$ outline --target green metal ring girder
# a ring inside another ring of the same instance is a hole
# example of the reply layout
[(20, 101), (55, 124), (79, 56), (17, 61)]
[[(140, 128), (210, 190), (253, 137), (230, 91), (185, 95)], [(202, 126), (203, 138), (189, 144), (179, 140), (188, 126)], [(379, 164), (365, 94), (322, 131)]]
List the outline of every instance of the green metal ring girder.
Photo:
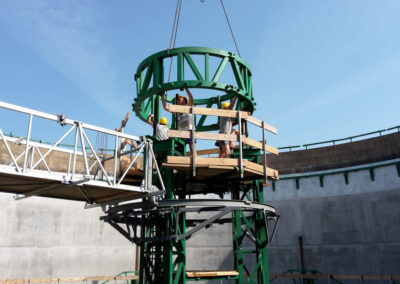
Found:
[[(149, 114), (154, 113), (160, 106), (160, 97), (159, 95), (171, 90), (176, 90), (186, 88), (204, 88), (224, 92), (224, 94), (209, 98), (200, 98), (194, 99), (194, 105), (205, 105), (210, 108), (214, 103), (220, 108), (220, 102), (237, 96), (240, 109), (252, 113), (254, 112), (256, 103), (254, 102), (252, 86), (252, 74), (249, 65), (241, 58), (231, 52), (211, 48), (201, 47), (182, 47), (162, 51), (152, 55), (141, 62), (138, 67), (135, 76), (137, 91), (137, 98), (134, 99), (133, 109), (139, 118), (146, 121)], [(165, 74), (169, 73), (169, 64), (164, 64), (165, 59), (177, 60), (176, 69), (171, 71), (176, 73), (177, 80), (166, 82)], [(224, 69), (231, 67), (236, 85), (229, 84), (219, 81)], [(200, 71), (193, 59), (191, 55), (200, 55), (204, 57), (204, 70)], [(216, 57), (220, 62), (214, 74), (210, 74), (210, 57)], [(196, 80), (185, 80), (185, 63), (189, 66)], [(216, 125), (207, 127), (203, 127), (203, 130), (216, 129)], [(174, 97), (167, 97), (167, 101), (174, 102)], [(160, 117), (154, 117), (158, 120)]]

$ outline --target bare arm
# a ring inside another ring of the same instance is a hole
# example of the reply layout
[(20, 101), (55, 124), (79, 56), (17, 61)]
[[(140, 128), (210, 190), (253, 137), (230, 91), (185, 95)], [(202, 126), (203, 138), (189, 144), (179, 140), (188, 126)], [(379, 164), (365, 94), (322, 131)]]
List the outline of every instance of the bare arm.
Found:
[(231, 102), (227, 109), (232, 110), (237, 100), (237, 96), (235, 96), (233, 100)]
[(147, 121), (148, 124), (153, 125), (152, 119), (153, 115), (151, 114), (149, 114)]
[(169, 107), (166, 103), (165, 96), (167, 95), (163, 94), (161, 98), (162, 103), (163, 107), (166, 111), (169, 111)]
[(193, 100), (194, 102), (193, 97), (193, 96), (189, 89), (187, 88), (185, 88), (185, 90), (189, 98), (188, 106), (189, 104), (189, 106), (193, 106)]

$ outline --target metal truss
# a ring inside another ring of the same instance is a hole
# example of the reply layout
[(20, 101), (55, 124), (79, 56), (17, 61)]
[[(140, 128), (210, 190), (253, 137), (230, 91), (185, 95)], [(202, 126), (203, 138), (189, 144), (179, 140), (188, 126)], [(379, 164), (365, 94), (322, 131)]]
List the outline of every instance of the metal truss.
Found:
[[(148, 242), (179, 241), (190, 238), (201, 230), (207, 228), (216, 223), (225, 223), (232, 222), (231, 218), (221, 219), (225, 216), (235, 211), (240, 211), (246, 219), (244, 212), (247, 212), (252, 216), (257, 213), (261, 213), (264, 218), (264, 224), (265, 228), (268, 232), (268, 222), (273, 221), (275, 222), (270, 235), (268, 234), (268, 242), (272, 241), (278, 223), (279, 217), (276, 213), (275, 208), (270, 205), (246, 201), (234, 200), (204, 199), (187, 200), (164, 200), (157, 202), (152, 201), (131, 203), (115, 206), (110, 206), (107, 211), (108, 215), (101, 217), (101, 220), (107, 222), (116, 229), (130, 241), (139, 244), (143, 242)], [(181, 216), (187, 213), (202, 213), (204, 212), (215, 212), (214, 215), (206, 219), (192, 219), (186, 218), (186, 225), (193, 228), (180, 233), (179, 226)], [(145, 236), (141, 227), (149, 226), (155, 222), (161, 225), (162, 234), (157, 234), (157, 236)], [(245, 234), (253, 239), (254, 231), (248, 227), (242, 230)], [(170, 231), (171, 223), (169, 219), (173, 215), (175, 227)], [(171, 235), (169, 232), (175, 232)]]
[[(34, 190), (29, 190), (22, 195), (18, 195), (14, 198), (18, 200), (42, 194), (64, 186), (77, 186), (88, 203), (92, 203), (80, 188), (82, 186), (90, 186), (98, 188), (131, 191), (143, 193), (136, 198), (141, 198), (155, 192), (162, 194), (165, 190), (161, 175), (153, 152), (151, 140), (115, 131), (69, 119), (62, 115), (53, 115), (6, 103), (0, 101), (0, 107), (15, 112), (23, 113), (28, 115), (27, 138), (6, 137), (0, 127), (0, 146), (4, 145), (6, 159), (0, 166), (0, 173), (11, 178), (19, 178), (39, 180), (42, 186)], [(40, 118), (48, 120), (67, 128), (64, 134), (52, 145), (32, 141), (31, 136), (33, 129), (33, 118)], [(115, 149), (113, 154), (109, 154), (107, 158), (98, 154), (95, 150), (87, 132), (89, 130), (95, 133), (101, 133), (114, 136), (115, 140)], [(141, 186), (124, 184), (124, 180), (131, 167), (137, 160), (139, 156), (149, 157), (147, 167), (143, 170), (151, 174), (145, 175)], [(56, 155), (62, 153), (68, 160), (68, 165), (63, 169), (53, 169), (49, 166), (47, 158), (51, 155)], [(135, 150), (118, 154), (119, 145), (125, 138), (136, 142), (139, 146)], [(136, 153), (124, 171), (119, 167), (121, 156)], [(152, 186), (150, 180), (154, 163), (162, 189)], [(73, 132), (75, 133), (73, 150), (64, 146), (62, 142)], [(107, 160), (113, 160), (113, 166), (106, 171), (104, 163)], [(77, 170), (80, 165), (84, 171)]]
[[(243, 59), (231, 52), (212, 48), (200, 47), (183, 47), (165, 50), (152, 55), (142, 61), (138, 67), (135, 76), (137, 91), (137, 96), (133, 105), (133, 108), (139, 118), (146, 121), (150, 112), (154, 114), (157, 122), (159, 119), (159, 112), (155, 111), (159, 108), (161, 98), (157, 95), (172, 90), (177, 90), (185, 88), (202, 88), (211, 89), (224, 95), (211, 98), (194, 99), (194, 105), (205, 105), (209, 108), (215, 105), (220, 108), (221, 102), (232, 98), (236, 95), (239, 99), (239, 105), (241, 110), (245, 110), (251, 113), (255, 110), (252, 85), (252, 73), (250, 67)], [(165, 63), (166, 59), (176, 60), (176, 80), (169, 81), (164, 75), (168, 73)], [(196, 129), (200, 131), (207, 130), (214, 130), (218, 129), (218, 124), (204, 125), (207, 115), (203, 115), (197, 124)], [(222, 74), (225, 72), (231, 72), (234, 76), (234, 82), (224, 82)], [(212, 61), (220, 62), (217, 69), (213, 71)], [(173, 103), (174, 97), (168, 97), (167, 100)], [(200, 66), (204, 61), (204, 68)]]

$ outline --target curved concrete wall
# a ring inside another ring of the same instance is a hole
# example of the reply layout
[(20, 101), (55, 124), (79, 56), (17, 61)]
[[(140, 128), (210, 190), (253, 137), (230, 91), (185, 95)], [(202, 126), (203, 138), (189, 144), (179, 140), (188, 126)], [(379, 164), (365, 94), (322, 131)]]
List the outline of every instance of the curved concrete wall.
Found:
[(301, 269), (298, 237), (303, 236), (305, 265), (306, 269), (315, 269), (325, 273), (376, 274), (400, 274), (400, 132), (378, 137), (334, 146), (283, 153), (273, 159), (269, 159), (271, 167), (275, 166), (283, 174), (280, 181), (276, 182), (274, 187), (265, 188), (265, 201), (277, 207), (281, 217), (278, 231), (270, 248), (270, 270), (275, 273), (283, 273), (287, 269)]
[(120, 272), (135, 269), (135, 247), (107, 224), (100, 222), (99, 218), (102, 214), (101, 209), (96, 208), (88, 210), (83, 209), (83, 203), (70, 201), (35, 197), (19, 201), (14, 201), (12, 195), (0, 193), (0, 279), (9, 278), (31, 278), (114, 275)]
[(315, 177), (300, 179), (300, 188), (296, 189), (295, 180), (291, 179), (280, 181), (276, 184), (276, 192), (266, 189), (266, 198), (269, 203), (277, 207), (281, 216), (280, 220), (279, 229), (269, 250), (270, 254), (270, 269), (275, 273), (282, 273), (290, 269), (301, 269), (298, 236), (303, 236), (305, 265), (306, 269), (314, 269), (326, 273), (363, 274), (400, 274), (400, 178), (395, 164), (374, 169), (374, 182), (371, 178), (369, 169), (349, 173), (349, 184), (345, 184), (343, 174), (337, 174), (324, 177), (324, 187), (320, 186), (319, 177)]
[[(279, 228), (270, 249), (270, 272), (281, 273), (287, 270), (300, 268), (298, 237), (303, 236), (306, 268), (332, 273), (385, 273), (400, 274), (400, 178), (396, 165), (382, 166), (381, 161), (400, 158), (400, 134), (396, 133), (376, 138), (329, 147), (283, 153), (276, 158), (269, 157), (269, 165), (286, 174), (275, 185), (275, 191), (270, 187), (264, 189), (266, 202), (276, 206), (281, 217)], [(100, 209), (83, 210), (83, 203), (43, 198), (31, 198), (17, 202), (12, 200), (12, 195), (0, 194), (0, 278), (84, 276), (93, 275), (113, 275), (125, 270), (132, 270), (134, 266), (135, 247), (108, 225), (98, 221), (102, 213)], [(215, 225), (190, 239), (187, 244), (188, 269), (233, 269), (231, 238), (231, 225)], [(374, 181), (369, 169), (358, 170), (351, 168), (346, 185), (343, 173), (332, 174), (329, 169), (361, 165), (381, 166), (374, 169)], [(321, 188), (319, 176), (305, 177), (309, 174), (315, 174), (318, 169), (324, 176)], [(296, 176), (300, 187), (296, 189)]]
[(400, 132), (394, 133), (378, 137), (332, 146), (322, 147), (311, 149), (280, 153), (278, 156), (274, 155), (268, 155), (268, 162), (270, 167), (279, 170), (280, 174), (288, 174), (333, 169), (366, 164), (393, 159), (400, 158)]
[[(360, 274), (400, 274), (400, 132), (380, 137), (328, 147), (282, 153), (278, 156), (269, 156), (269, 165), (285, 173), (275, 185), (264, 189), (266, 203), (275, 206), (281, 217), (278, 230), (269, 249), (270, 273), (282, 273), (291, 269), (301, 269), (298, 237), (303, 236), (305, 268), (327, 273)], [(188, 241), (188, 267), (202, 269), (232, 269), (233, 265), (231, 249), (231, 225), (214, 225), (211, 229), (205, 231)]]

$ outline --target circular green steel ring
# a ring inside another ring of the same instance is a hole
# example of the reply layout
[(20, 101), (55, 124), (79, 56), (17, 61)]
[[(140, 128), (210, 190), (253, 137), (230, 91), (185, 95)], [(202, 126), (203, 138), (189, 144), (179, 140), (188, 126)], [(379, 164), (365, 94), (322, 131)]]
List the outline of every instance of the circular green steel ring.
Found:
[[(152, 55), (143, 60), (138, 67), (135, 76), (137, 91), (137, 98), (134, 99), (133, 109), (138, 117), (145, 122), (149, 113), (154, 111), (155, 104), (159, 104), (159, 95), (171, 90), (176, 90), (186, 88), (204, 88), (224, 92), (225, 94), (210, 98), (198, 98), (194, 99), (194, 105), (209, 105), (230, 99), (237, 95), (240, 106), (240, 109), (252, 113), (255, 109), (255, 104), (252, 89), (252, 74), (248, 64), (241, 58), (231, 52), (211, 48), (201, 47), (184, 47), (161, 51)], [(234, 77), (235, 85), (225, 83), (220, 81), (221, 75), (226, 68), (231, 68)], [(166, 82), (170, 65), (170, 60), (165, 60), (173, 57), (176, 63), (176, 69), (171, 71), (176, 73), (176, 81)], [(203, 70), (199, 69), (191, 55), (203, 56), (204, 64)], [(210, 57), (217, 57), (221, 61), (216, 69), (211, 72), (210, 67)], [(185, 65), (189, 67), (189, 71), (197, 79), (185, 80)], [(168, 97), (168, 101), (173, 101), (173, 97)]]

